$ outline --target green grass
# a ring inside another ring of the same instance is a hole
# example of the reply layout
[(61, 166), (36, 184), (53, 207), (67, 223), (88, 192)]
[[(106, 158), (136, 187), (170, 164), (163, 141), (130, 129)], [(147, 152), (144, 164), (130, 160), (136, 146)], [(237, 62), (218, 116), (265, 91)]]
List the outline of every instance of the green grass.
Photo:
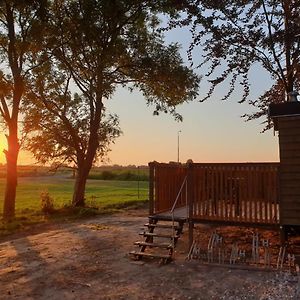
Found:
[[(41, 204), (40, 195), (42, 191), (48, 191), (50, 195), (54, 200), (54, 208), (58, 211), (50, 218), (65, 217), (66, 211), (66, 207), (70, 206), (73, 192), (74, 180), (61, 176), (44, 176), (40, 177), (22, 177), (18, 179), (18, 183), (16, 203), (16, 220), (10, 224), (0, 224), (0, 235), (17, 230), (29, 224), (43, 221), (45, 218), (41, 212)], [(91, 208), (74, 210), (71, 212), (78, 217), (93, 214), (107, 212), (130, 205), (144, 203), (148, 198), (148, 182), (124, 181), (94, 180), (89, 179), (87, 183), (86, 190), (86, 205)], [(0, 217), (2, 217), (3, 201), (5, 186), (5, 180), (0, 177)], [(139, 185), (139, 195), (138, 192), (138, 183)]]

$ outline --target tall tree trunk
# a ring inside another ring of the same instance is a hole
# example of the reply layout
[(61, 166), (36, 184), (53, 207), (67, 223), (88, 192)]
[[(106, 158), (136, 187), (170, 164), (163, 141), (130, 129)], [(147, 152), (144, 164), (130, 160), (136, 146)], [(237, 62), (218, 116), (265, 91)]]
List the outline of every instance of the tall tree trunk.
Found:
[[(90, 129), (90, 133), (87, 150), (84, 158), (82, 157), (77, 160), (78, 161), (77, 165), (78, 169), (76, 178), (75, 183), (72, 204), (74, 207), (83, 206), (85, 205), (85, 192), (86, 182), (90, 171), (92, 167), (99, 144), (99, 137), (98, 133), (102, 115), (103, 104), (102, 101), (102, 92), (96, 103), (95, 111), (91, 114)], [(92, 109), (92, 107), (89, 108)]]
[(8, 149), (5, 153), (6, 157), (7, 167), (6, 188), (4, 200), (3, 215), (4, 220), (9, 221), (14, 218), (15, 214), (15, 203), (17, 183), (17, 162), (19, 150), (18, 136), (17, 127), (17, 121), (13, 120), (9, 127), (9, 134), (7, 137)]
[(92, 141), (89, 145), (86, 155), (85, 159), (81, 160), (78, 163), (78, 168), (75, 181), (73, 197), (72, 204), (75, 207), (84, 206), (85, 204), (85, 191), (87, 179), (90, 171), (91, 170), (96, 153), (98, 145), (98, 136), (97, 131), (92, 131), (90, 137), (90, 141)]
[(78, 165), (78, 169), (76, 175), (73, 197), (72, 201), (72, 205), (75, 207), (83, 207), (85, 204), (85, 192), (86, 184), (89, 172), (90, 172), (91, 166), (87, 166), (86, 161), (82, 164)]

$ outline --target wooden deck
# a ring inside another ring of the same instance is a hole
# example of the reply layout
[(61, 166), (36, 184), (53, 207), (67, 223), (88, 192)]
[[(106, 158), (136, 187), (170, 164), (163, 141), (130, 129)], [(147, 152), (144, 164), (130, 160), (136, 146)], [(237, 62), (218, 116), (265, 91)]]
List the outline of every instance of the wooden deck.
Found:
[(171, 220), (172, 216), (170, 211), (174, 204), (177, 208), (174, 213), (174, 217), (185, 221), (200, 222), (213, 222), (221, 224), (239, 224), (276, 226), (280, 224), (280, 220), (278, 184), (279, 163), (233, 163), (221, 164), (217, 163), (213, 164), (172, 164), (150, 163), (150, 183), (149, 188), (150, 210), (150, 215), (157, 219), (166, 220)]
[[(187, 206), (183, 206), (185, 207), (175, 208), (174, 213), (174, 221), (181, 222), (187, 222), (188, 218), (188, 208)], [(149, 217), (153, 218), (151, 219), (162, 220), (171, 221), (172, 219), (172, 215), (170, 211), (164, 211), (166, 212), (157, 213)]]

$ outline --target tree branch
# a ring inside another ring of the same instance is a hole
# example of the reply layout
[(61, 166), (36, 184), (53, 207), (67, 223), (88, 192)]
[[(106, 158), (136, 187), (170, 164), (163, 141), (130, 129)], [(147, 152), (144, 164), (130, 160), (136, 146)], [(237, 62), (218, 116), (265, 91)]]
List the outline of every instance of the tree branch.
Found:
[(267, 9), (266, 11), (265, 1), (263, 0), (261, 0), (262, 2), (264, 13), (267, 24), (268, 32), (271, 45), (271, 50), (273, 54), (273, 57), (275, 61), (277, 64), (279, 70), (280, 76), (281, 79), (284, 84), (286, 91), (288, 91), (288, 84), (287, 84), (283, 69), (279, 60), (278, 56), (276, 55), (274, 43), (273, 39), (272, 26), (272, 25), (269, 19)]

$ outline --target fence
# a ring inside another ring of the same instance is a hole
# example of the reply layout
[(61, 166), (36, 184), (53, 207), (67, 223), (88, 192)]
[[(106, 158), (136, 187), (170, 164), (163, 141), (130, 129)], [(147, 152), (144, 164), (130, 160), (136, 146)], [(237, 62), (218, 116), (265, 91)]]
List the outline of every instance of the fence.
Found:
[(188, 165), (176, 164), (170, 164), (150, 163), (150, 213), (153, 214), (169, 211), (172, 206), (185, 177), (188, 176), (187, 185), (182, 191), (176, 207), (184, 207), (188, 202), (189, 210), (189, 218), (200, 221), (217, 221), (268, 224), (275, 224), (279, 223), (279, 200), (278, 185), (279, 163), (216, 163), (210, 164), (206, 163), (198, 164), (193, 163)]

